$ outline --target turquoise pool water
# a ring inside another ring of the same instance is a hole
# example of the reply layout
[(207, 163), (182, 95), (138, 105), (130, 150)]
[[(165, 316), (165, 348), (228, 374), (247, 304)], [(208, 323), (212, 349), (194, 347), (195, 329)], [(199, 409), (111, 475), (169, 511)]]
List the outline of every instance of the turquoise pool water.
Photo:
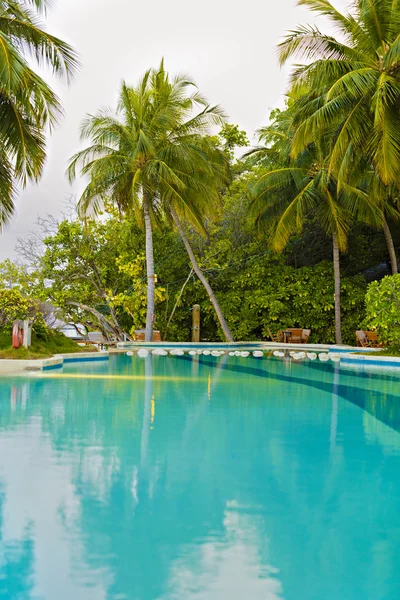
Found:
[(97, 363), (69, 364), (61, 370), (0, 380), (0, 600), (396, 600), (400, 595), (400, 374), (360, 371), (331, 364), (270, 359), (214, 357), (128, 357), (124, 355)]

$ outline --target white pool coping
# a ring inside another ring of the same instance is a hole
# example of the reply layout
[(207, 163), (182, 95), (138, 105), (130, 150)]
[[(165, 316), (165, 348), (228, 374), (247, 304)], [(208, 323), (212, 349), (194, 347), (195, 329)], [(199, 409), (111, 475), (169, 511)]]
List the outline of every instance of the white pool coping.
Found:
[(179, 342), (121, 342), (117, 344), (117, 351), (125, 351), (130, 350), (136, 353), (141, 347), (149, 350), (158, 348), (171, 349), (178, 348), (187, 352), (191, 350), (200, 348), (232, 350), (236, 348), (242, 350), (246, 348), (252, 351), (257, 349), (265, 351), (268, 350), (275, 350), (296, 351), (300, 350), (308, 352), (327, 352), (333, 355), (336, 354), (340, 357), (340, 363), (344, 365), (356, 367), (387, 367), (396, 368), (400, 367), (400, 357), (379, 356), (380, 349), (374, 348), (364, 348), (342, 345), (314, 344), (290, 344), (270, 342), (236, 342), (232, 343), (222, 342), (191, 343)]
[(197, 343), (183, 342), (133, 342), (117, 342), (117, 350), (135, 350), (141, 348), (151, 349), (162, 348), (177, 348), (187, 350), (200, 348), (207, 349), (227, 349), (229, 350), (249, 348), (253, 349), (276, 350), (295, 350), (329, 352), (341, 352), (345, 353), (358, 352), (362, 352), (376, 354), (380, 350), (373, 348), (362, 348), (345, 345), (323, 344), (291, 344), (275, 342), (254, 341), (246, 342), (201, 342)]

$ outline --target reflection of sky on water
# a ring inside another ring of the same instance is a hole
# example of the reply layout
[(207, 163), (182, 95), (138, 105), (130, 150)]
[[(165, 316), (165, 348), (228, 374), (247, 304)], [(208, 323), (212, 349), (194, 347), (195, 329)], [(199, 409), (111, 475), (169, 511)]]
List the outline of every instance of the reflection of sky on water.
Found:
[[(32, 587), (30, 598), (59, 598), (61, 589), (64, 598), (101, 599), (106, 597), (104, 585), (98, 583), (98, 573), (87, 568), (75, 570), (84, 560), (84, 548), (79, 531), (75, 529), (74, 523), (78, 522), (80, 517), (80, 503), (72, 484), (73, 472), (71, 466), (57, 462), (49, 437), (43, 435), (39, 419), (33, 419), (28, 428), (24, 428), (23, 434), (14, 434), (6, 437), (0, 436), (0, 457), (12, 456), (11, 460), (0, 460), (0, 478), (5, 484), (4, 500), (1, 507), (3, 523), (0, 546), (4, 553), (4, 558), (12, 561), (16, 542), (28, 539), (32, 548), (28, 568), (32, 573), (30, 579)], [(15, 575), (19, 578), (24, 575), (25, 567)], [(9, 598), (13, 598), (13, 582), (11, 582)], [(72, 570), (76, 572), (77, 580), (71, 576)], [(0, 572), (5, 568), (0, 559)], [(7, 584), (3, 580), (0, 584), (0, 589)]]
[[(195, 600), (219, 600), (226, 597), (232, 600), (242, 600), (248, 598), (259, 600), (280, 600), (282, 589), (277, 570), (267, 564), (262, 564), (258, 553), (257, 520), (249, 515), (244, 515), (234, 509), (239, 508), (236, 502), (228, 502), (224, 517), (225, 534), (222, 540), (213, 540), (211, 536), (200, 545), (193, 544), (184, 549), (184, 554), (171, 567), (171, 573), (167, 592), (159, 600), (191, 598)], [(265, 537), (262, 544), (267, 545), (268, 541)]]
[[(335, 369), (249, 360), (250, 368), (266, 372), (256, 375), (224, 366), (243, 366), (242, 360), (181, 361), (172, 358), (140, 361), (123, 357), (90, 371), (98, 374), (137, 375), (134, 382), (122, 378), (64, 379), (63, 375), (1, 381), (0, 388), (0, 598), (51, 599), (217, 600), (221, 598), (263, 600), (360, 600), (390, 600), (400, 593), (398, 534), (400, 530), (399, 499), (400, 436), (396, 427), (400, 410), (393, 402), (399, 381), (394, 377), (375, 379), (353, 376)], [(358, 398), (343, 398), (343, 389), (358, 389)], [(74, 364), (64, 371), (72, 375), (82, 368)]]

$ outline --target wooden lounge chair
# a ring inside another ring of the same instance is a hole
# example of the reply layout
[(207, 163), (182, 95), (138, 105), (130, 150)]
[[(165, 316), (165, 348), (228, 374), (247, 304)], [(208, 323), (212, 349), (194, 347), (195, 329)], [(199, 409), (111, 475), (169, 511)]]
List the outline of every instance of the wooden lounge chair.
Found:
[(311, 330), (309, 329), (303, 329), (302, 332), (302, 340), (301, 340), (304, 344), (308, 343), (308, 340), (311, 333)]
[(302, 337), (303, 329), (297, 328), (291, 328), (287, 330), (290, 334), (288, 339), (288, 343), (298, 343), (298, 344), (302, 343)]
[(357, 330), (356, 332), (356, 336), (357, 346), (364, 347), (368, 347), (368, 340), (366, 335), (364, 331), (360, 330)]
[(381, 345), (379, 341), (379, 336), (376, 332), (370, 331), (365, 331), (364, 333), (367, 339), (368, 346), (377, 348), (382, 347), (382, 343)]
[(272, 342), (282, 342), (282, 331), (277, 332), (279, 333), (273, 334), (269, 328), (267, 328), (268, 334)]
[[(145, 341), (145, 330), (135, 330), (134, 335), (135, 342), (136, 341)], [(153, 336), (152, 341), (155, 342), (161, 342), (161, 336), (160, 331), (156, 330), (153, 330)]]

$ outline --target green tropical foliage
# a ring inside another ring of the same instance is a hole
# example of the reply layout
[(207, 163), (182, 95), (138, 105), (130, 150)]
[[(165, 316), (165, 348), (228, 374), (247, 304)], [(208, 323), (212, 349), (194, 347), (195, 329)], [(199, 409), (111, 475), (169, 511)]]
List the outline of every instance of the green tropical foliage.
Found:
[[(41, 358), (64, 352), (78, 352), (95, 348), (82, 348), (59, 332), (49, 328), (46, 322), (46, 306), (37, 299), (23, 291), (18, 286), (7, 288), (0, 288), (0, 358), (22, 359)], [(22, 346), (17, 349), (12, 348), (12, 333), (14, 321), (29, 319), (32, 324), (32, 342), (29, 350)]]
[(34, 312), (34, 305), (32, 300), (26, 296), (24, 296), (18, 289), (14, 288), (12, 289), (0, 289), (0, 327), (7, 325), (12, 325), (13, 322), (18, 319), (26, 319), (30, 314)]
[(32, 62), (37, 65), (50, 67), (56, 75), (70, 78), (77, 66), (76, 54), (69, 45), (46, 32), (41, 22), (40, 13), (48, 4), (43, 0), (0, 0), (0, 197), (0, 228), (6, 223), (14, 213), (14, 199), (19, 186), (25, 186), (28, 180), (37, 181), (42, 173), (46, 157), (46, 131), (55, 125), (62, 112), (60, 100), (45, 81), (31, 67)]
[(367, 152), (382, 182), (387, 185), (399, 182), (398, 166), (400, 159), (400, 125), (399, 116), (400, 94), (400, 47), (398, 38), (400, 33), (400, 12), (397, 3), (390, 0), (356, 0), (351, 7), (351, 12), (342, 15), (328, 0), (299, 0), (298, 4), (326, 17), (338, 33), (338, 38), (322, 33), (316, 26), (303, 26), (289, 33), (279, 47), (279, 57), (282, 65), (290, 58), (306, 59), (308, 63), (294, 69), (291, 81), (296, 88), (307, 88), (309, 104), (304, 110), (310, 112), (297, 131), (295, 148), (300, 148), (312, 141), (315, 131), (320, 132), (335, 125), (337, 133), (330, 161), (331, 169), (338, 168), (338, 163), (351, 160), (349, 149), (362, 155)]
[(358, 0), (352, 4), (352, 13), (343, 15), (327, 0), (301, 0), (297, 3), (329, 19), (338, 32), (337, 38), (323, 33), (315, 26), (302, 26), (290, 32), (279, 46), (279, 55), (282, 65), (294, 57), (305, 62), (293, 69), (286, 111), (275, 111), (271, 124), (260, 131), (260, 140), (267, 144), (253, 150), (249, 158), (260, 167), (260, 174), (251, 191), (258, 226), (267, 226), (271, 246), (280, 252), (294, 233), (300, 230), (307, 219), (314, 218), (324, 231), (332, 236), (335, 279), (336, 327), (336, 342), (341, 343), (340, 278), (339, 251), (346, 251), (348, 233), (356, 219), (384, 230), (393, 273), (397, 273), (397, 257), (387, 219), (398, 219), (397, 200), (400, 135), (398, 112), (400, 98), (396, 56), (400, 22), (397, 4), (389, 1)]
[(380, 281), (374, 281), (368, 287), (366, 298), (366, 325), (367, 327), (378, 331), (380, 338), (383, 343), (400, 351), (400, 274), (385, 277)]
[(31, 345), (28, 349), (22, 346), (16, 349), (12, 347), (12, 327), (8, 326), (0, 327), (0, 359), (16, 359), (21, 360), (36, 359), (40, 359), (53, 356), (58, 354), (97, 351), (94, 347), (89, 346), (81, 347), (74, 341), (68, 338), (62, 333), (58, 331), (51, 330), (42, 325), (35, 323), (33, 326), (31, 338)]
[(398, 205), (400, 138), (399, 104), (400, 100), (399, 55), (400, 14), (396, 3), (389, 0), (358, 0), (351, 5), (351, 12), (342, 14), (326, 0), (300, 0), (298, 4), (307, 6), (314, 12), (328, 19), (338, 33), (337, 37), (324, 34), (316, 26), (302, 26), (289, 33), (279, 47), (280, 60), (282, 64), (293, 58), (305, 59), (306, 63), (295, 68), (291, 74), (292, 93), (298, 96), (295, 108), (297, 126), (292, 145), (292, 155), (295, 156), (317, 138), (327, 135), (332, 139), (332, 147), (329, 153), (329, 171), (337, 174), (339, 189), (346, 187), (357, 172), (360, 180), (367, 178), (369, 188), (384, 217), (382, 222), (391, 258), (392, 272), (397, 273), (398, 265), (388, 220), (399, 218)]
[(348, 233), (356, 217), (363, 219), (367, 215), (370, 221), (377, 225), (382, 219), (382, 214), (379, 208), (370, 197), (367, 190), (348, 182), (345, 186), (339, 187), (336, 173), (329, 168), (330, 159), (331, 139), (321, 136), (293, 159), (291, 155), (292, 143), (297, 130), (294, 123), (292, 107), (289, 105), (285, 112), (275, 112), (275, 119), (270, 126), (260, 131), (260, 141), (267, 142), (267, 146), (257, 148), (248, 154), (262, 167), (259, 175), (251, 188), (252, 208), (259, 228), (267, 231), (269, 238), (269, 245), (278, 252), (283, 250), (295, 232), (299, 232), (311, 216), (323, 232), (332, 239), (335, 283), (334, 298), (335, 302), (336, 342), (340, 344), (342, 340), (341, 326), (339, 250), (343, 252), (347, 249)]
[[(190, 243), (217, 296), (235, 339), (240, 340), (268, 340), (268, 327), (274, 332), (292, 326), (312, 328), (311, 341), (332, 343), (334, 339), (334, 292), (332, 262), (327, 261), (325, 247), (309, 244), (310, 226), (306, 224), (304, 233), (293, 238), (283, 253), (277, 254), (267, 249), (265, 239), (256, 237), (246, 195), (249, 180), (247, 176), (234, 182), (224, 197), (224, 208), (219, 220), (207, 223), (207, 237), (201, 236), (194, 230), (188, 231)], [(135, 329), (145, 326), (146, 280), (143, 262), (145, 243), (142, 231), (134, 222), (122, 221), (112, 212), (98, 220), (87, 220), (85, 225), (78, 220), (60, 222), (53, 232), (47, 235), (43, 257), (38, 262), (37, 253), (32, 255), (32, 264), (36, 269), (36, 286), (30, 286), (30, 293), (58, 308), (62, 319), (68, 322), (84, 324), (90, 329), (110, 331), (117, 321), (119, 330), (128, 335)], [(191, 337), (191, 307), (197, 302), (201, 308), (201, 339), (215, 341), (224, 339), (212, 305), (205, 289), (195, 276), (179, 235), (165, 226), (154, 231), (154, 253), (160, 294), (157, 299), (155, 328), (161, 330), (162, 338), (174, 341), (189, 341)], [(359, 272), (359, 263), (352, 263), (350, 255), (343, 269), (344, 273), (341, 284), (343, 341), (354, 344), (354, 333), (365, 317), (364, 299), (366, 287), (365, 276), (352, 274)], [(385, 248), (382, 243), (363, 265), (364, 269), (380, 261)], [(350, 233), (349, 244), (360, 244), (360, 234), (354, 237)], [(30, 247), (28, 239), (25, 244), (27, 251)]]

